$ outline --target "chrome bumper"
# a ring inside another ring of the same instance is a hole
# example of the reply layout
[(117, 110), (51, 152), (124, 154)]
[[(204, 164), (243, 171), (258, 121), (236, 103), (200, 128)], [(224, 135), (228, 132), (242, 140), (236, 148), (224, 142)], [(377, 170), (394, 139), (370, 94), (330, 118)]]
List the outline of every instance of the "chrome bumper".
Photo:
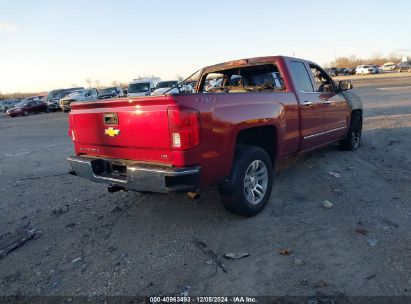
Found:
[(79, 156), (72, 156), (67, 158), (71, 165), (74, 174), (92, 181), (101, 183), (114, 184), (129, 190), (163, 193), (174, 192), (187, 192), (197, 190), (201, 170), (199, 166), (182, 168), (170, 167), (159, 164), (151, 164), (131, 162), (127, 160), (109, 159), (103, 159)]

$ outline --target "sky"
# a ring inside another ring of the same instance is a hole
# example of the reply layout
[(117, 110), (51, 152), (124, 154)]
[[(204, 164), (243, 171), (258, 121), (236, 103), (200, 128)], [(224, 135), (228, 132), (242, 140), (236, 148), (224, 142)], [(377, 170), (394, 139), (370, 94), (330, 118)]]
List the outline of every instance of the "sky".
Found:
[(293, 1), (248, 0), (160, 1), (119, 0), (113, 1), (81, 0), (0, 0), (0, 92), (38, 92), (77, 85), (86, 86), (86, 79), (91, 79), (94, 85), (110, 85), (113, 81), (128, 82), (139, 76), (154, 75), (166, 80), (187, 76), (204, 66), (235, 59), (259, 56), (284, 55), (308, 59), (321, 64), (327, 63), (337, 57), (354, 55), (367, 58), (376, 55), (388, 55), (392, 52), (411, 57), (411, 27), (410, 23), (411, 1), (406, 0), (376, 1), (363, 0)]

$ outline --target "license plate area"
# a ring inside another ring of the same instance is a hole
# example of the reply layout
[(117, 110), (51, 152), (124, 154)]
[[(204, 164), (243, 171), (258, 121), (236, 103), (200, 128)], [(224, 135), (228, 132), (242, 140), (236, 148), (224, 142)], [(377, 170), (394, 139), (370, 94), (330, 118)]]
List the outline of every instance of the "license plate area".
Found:
[(111, 177), (121, 179), (127, 179), (127, 167), (124, 163), (115, 161), (105, 160), (97, 159), (99, 160), (93, 160), (92, 163), (92, 169), (94, 174), (99, 176), (106, 177)]

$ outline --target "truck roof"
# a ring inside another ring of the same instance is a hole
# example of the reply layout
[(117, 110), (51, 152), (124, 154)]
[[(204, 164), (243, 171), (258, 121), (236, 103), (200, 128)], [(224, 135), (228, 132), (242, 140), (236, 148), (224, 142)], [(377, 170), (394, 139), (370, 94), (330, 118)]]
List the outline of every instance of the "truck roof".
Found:
[(273, 62), (274, 61), (278, 58), (296, 59), (302, 61), (308, 61), (303, 59), (278, 55), (274, 55), (276, 56), (267, 56), (259, 57), (247, 58), (229, 61), (209, 66), (206, 67), (202, 70), (213, 71), (213, 70), (226, 69), (240, 67), (250, 65), (260, 64)]

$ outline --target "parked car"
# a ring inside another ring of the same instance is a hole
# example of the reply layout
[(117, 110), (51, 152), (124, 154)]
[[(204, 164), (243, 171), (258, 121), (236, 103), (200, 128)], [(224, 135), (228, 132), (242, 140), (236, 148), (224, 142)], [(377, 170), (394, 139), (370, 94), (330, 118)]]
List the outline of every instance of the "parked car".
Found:
[(127, 94), (128, 97), (132, 97), (147, 96), (151, 94), (155, 89), (157, 82), (153, 80), (135, 80), (129, 84)]
[(397, 67), (397, 65), (395, 63), (389, 62), (384, 64), (383, 65), (381, 68), (382, 71), (392, 71), (396, 69)]
[(373, 65), (374, 69), (376, 74), (379, 74), (381, 71), (380, 67), (381, 68), (379, 65)]
[(71, 106), (70, 106), (72, 102), (87, 101), (91, 101), (96, 100), (98, 95), (98, 91), (96, 89), (92, 88), (93, 89), (89, 89), (77, 90), (70, 93), (65, 97), (60, 100), (60, 105), (61, 109), (65, 112), (69, 112), (71, 110)]
[(119, 98), (127, 96), (123, 89), (120, 87), (111, 87), (100, 90), (98, 93), (97, 99), (102, 99)]
[(71, 88), (61, 89), (51, 91), (48, 95), (46, 101), (49, 110), (53, 112), (62, 110), (60, 106), (60, 100), (65, 97), (72, 92), (78, 90), (82, 90), (85, 88), (81, 87), (75, 87)]
[(411, 73), (411, 62), (410, 62), (404, 61), (406, 62), (401, 62), (398, 66), (398, 72), (407, 71)]
[(171, 80), (169, 81), (162, 81), (158, 82), (154, 90), (151, 94), (152, 95), (162, 95), (163, 93), (168, 91), (168, 93), (178, 93), (180, 92), (177, 86), (179, 82), (176, 80)]
[(15, 105), (16, 106), (12, 108), (8, 110), (7, 109), (7, 113), (10, 117), (21, 116), (26, 116), (30, 114), (35, 114), (43, 112), (48, 112), (48, 109), (47, 104), (40, 100), (42, 96), (33, 96), (35, 97), (26, 98), (21, 101)]
[(179, 81), (175, 81), (173, 80), (171, 81), (162, 81), (158, 83), (157, 84), (154, 91), (150, 94), (153, 96), (161, 95), (166, 93), (169, 94), (188, 93), (192, 93), (194, 89), (192, 83), (193, 82), (187, 83), (179, 83)]
[(0, 112), (5, 112), (9, 109), (14, 107), (16, 103), (17, 103), (21, 100), (17, 99), (7, 99), (5, 100), (1, 100), (0, 103)]
[(325, 70), (329, 75), (335, 77), (333, 76), (338, 76), (338, 68), (334, 67), (329, 68), (325, 69)]
[(360, 75), (370, 74), (374, 74), (376, 73), (375, 68), (371, 65), (359, 65), (356, 69), (356, 75), (362, 74)]
[[(74, 145), (75, 155), (67, 158), (72, 168), (72, 174), (97, 182), (108, 183), (110, 192), (129, 190), (166, 193), (195, 191), (200, 187), (218, 184), (223, 205), (230, 211), (245, 216), (253, 216), (260, 212), (268, 202), (272, 188), (275, 163), (338, 141), (342, 150), (355, 150), (360, 146), (362, 125), (362, 106), (360, 98), (349, 90), (353, 87), (350, 81), (341, 81), (337, 84), (321, 67), (312, 62), (301, 59), (279, 56), (272, 56), (238, 60), (214, 65), (202, 69), (197, 82), (196, 93), (192, 94), (185, 93), (159, 96), (102, 101), (96, 101), (92, 106), (88, 103), (73, 103), (69, 121), (69, 135)], [(207, 77), (212, 74), (220, 74), (224, 80), (222, 84), (225, 88), (211, 93), (206, 92), (204, 87)], [(241, 75), (241, 81), (230, 82), (234, 74)], [(280, 86), (275, 84), (279, 77)], [(354, 157), (354, 153), (345, 157)]]
[(339, 75), (348, 75), (348, 72), (346, 68), (338, 68), (336, 73), (337, 77)]
[(346, 71), (346, 75), (355, 75), (356, 73), (356, 67), (350, 67), (352, 68), (347, 68)]

